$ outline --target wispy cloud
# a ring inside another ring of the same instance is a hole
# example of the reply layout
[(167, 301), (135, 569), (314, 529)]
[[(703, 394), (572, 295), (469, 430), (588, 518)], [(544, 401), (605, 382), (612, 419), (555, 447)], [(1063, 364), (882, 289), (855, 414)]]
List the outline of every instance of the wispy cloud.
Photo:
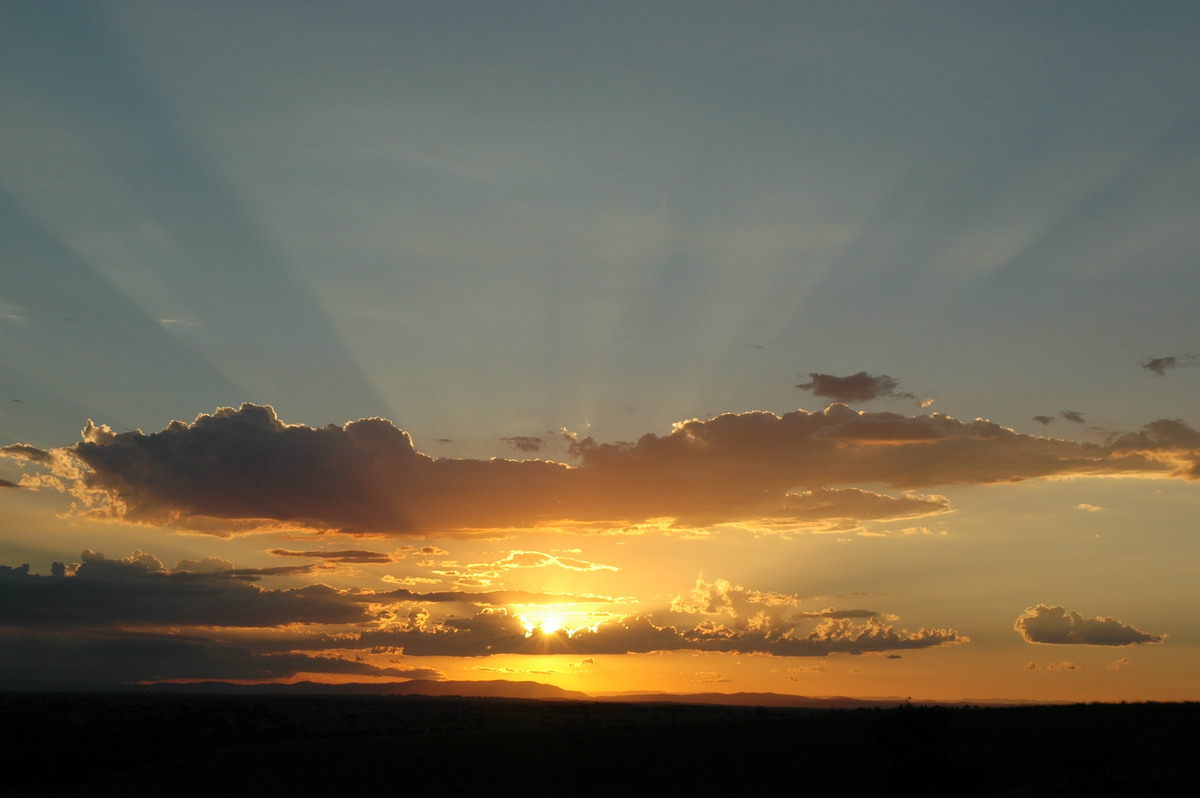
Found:
[(844, 377), (819, 373), (809, 373), (810, 381), (796, 386), (802, 390), (809, 391), (815, 396), (828, 398), (834, 401), (846, 403), (863, 402), (883, 398), (918, 399), (914, 393), (898, 391), (899, 384), (896, 379), (886, 374), (872, 375), (863, 370), (855, 374)]
[(1200, 354), (1189, 354), (1177, 356), (1167, 356), (1150, 358), (1142, 362), (1141, 367), (1157, 375), (1162, 376), (1181, 367), (1193, 367), (1200, 366)]

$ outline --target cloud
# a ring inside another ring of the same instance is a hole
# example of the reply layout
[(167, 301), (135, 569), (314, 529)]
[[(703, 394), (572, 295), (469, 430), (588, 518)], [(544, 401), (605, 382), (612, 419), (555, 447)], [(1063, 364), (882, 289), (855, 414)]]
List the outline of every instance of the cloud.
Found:
[(1075, 508), (1083, 511), (1092, 513), (1104, 511), (1104, 507), (1087, 503), (1078, 503)]
[(8, 631), (0, 639), (0, 681), (8, 683), (23, 681), (54, 682), (121, 683), (173, 680), (281, 680), (304, 674), (345, 675), (399, 679), (442, 679), (445, 675), (433, 668), (381, 667), (346, 658), (289, 652), (265, 653), (255, 651), (252, 647), (196, 635), (104, 630), (82, 630), (69, 636), (30, 630)]
[(158, 560), (142, 552), (112, 561), (93, 551), (85, 551), (73, 576), (48, 576), (29, 575), (24, 578), (0, 578), (0, 624), (41, 629), (60, 629), (175, 626), (261, 628), (292, 624), (337, 624), (363, 622), (370, 618), (361, 597), (320, 584), (282, 590), (266, 590), (225, 572), (203, 573), (166, 570)]
[(847, 619), (827, 619), (806, 630), (797, 625), (773, 631), (760, 628), (735, 629), (706, 620), (690, 628), (679, 628), (645, 614), (627, 615), (572, 632), (558, 630), (550, 634), (529, 634), (519, 617), (502, 609), (484, 609), (471, 618), (424, 619), (420, 624), (414, 623), (361, 633), (361, 644), (399, 646), (407, 655), (476, 656), (503, 654), (568, 653), (579, 655), (646, 653), (658, 651), (696, 651), (763, 654), (779, 656), (818, 657), (836, 653), (859, 653), (924, 648), (968, 642), (967, 638), (950, 629), (903, 631), (872, 617), (860, 623)]
[(1051, 423), (1055, 420), (1054, 417), (1045, 415), (1035, 415), (1031, 419), (1043, 425), (1047, 425)]
[(319, 559), (331, 562), (348, 563), (392, 563), (404, 558), (379, 552), (360, 550), (322, 551), (296, 551), (277, 548), (269, 550), (269, 554), (282, 557), (299, 557)]
[(537, 436), (512, 436), (500, 438), (522, 452), (530, 453), (539, 451), (544, 447), (544, 442), (542, 438)]
[(557, 567), (576, 572), (617, 571), (617, 567), (588, 561), (568, 556), (558, 556), (536, 551), (515, 550), (495, 562), (460, 564), (454, 562), (442, 563), (434, 572), (438, 575), (459, 580), (462, 584), (470, 584), (474, 586), (486, 586), (502, 576), (504, 572), (513, 569)]
[(863, 370), (853, 375), (845, 377), (809, 372), (810, 382), (796, 385), (799, 389), (812, 392), (814, 396), (825, 397), (838, 402), (847, 403), (868, 401), (881, 398), (891, 398), (916, 399), (916, 394), (898, 391), (899, 381), (888, 375), (871, 375)]
[(695, 672), (691, 681), (699, 683), (729, 683), (734, 682), (732, 678), (724, 674), (713, 671), (707, 672)]
[(1077, 411), (1069, 410), (1064, 410), (1060, 412), (1060, 416), (1066, 420), (1073, 423), (1085, 423), (1085, 415)]
[(950, 512), (951, 508), (949, 500), (942, 496), (927, 496), (908, 494), (901, 498), (856, 488), (831, 489), (827, 488), (817, 488), (798, 493), (790, 493), (785, 496), (784, 505), (778, 515), (789, 520), (807, 521), (844, 520), (890, 520), (928, 516)]
[(1026, 609), (1015, 622), (1014, 628), (1027, 643), (1066, 645), (1122, 646), (1145, 643), (1161, 643), (1167, 636), (1146, 633), (1112, 618), (1105, 617), (1085, 618), (1077, 612), (1067, 612), (1063, 607), (1040, 604), (1035, 607)]
[(408, 434), (379, 418), (317, 428), (283, 423), (271, 407), (248, 404), (200, 416), (190, 424), (174, 421), (158, 433), (116, 432), (89, 422), (79, 444), (49, 452), (19, 445), (0, 452), (50, 472), (39, 477), (74, 495), (74, 513), (90, 517), (226, 535), (240, 531), (293, 529), (414, 536), (436, 533), (465, 534), (545, 527), (604, 530), (646, 524), (646, 530), (735, 524), (797, 529), (835, 519), (908, 518), (948, 511), (944, 497), (907, 495), (901, 498), (836, 485), (878, 483), (905, 490), (957, 483), (1003, 483), (1047, 476), (1135, 474), (1200, 478), (1200, 433), (1180, 421), (1158, 420), (1138, 432), (1112, 436), (1105, 445), (1026, 435), (982, 419), (966, 422), (939, 413), (917, 416), (856, 411), (837, 403), (820, 412), (751, 412), (678, 422), (667, 435), (646, 434), (635, 443), (600, 443), (587, 436), (570, 444), (575, 466), (540, 460), (436, 459), (416, 451)]
[(1200, 366), (1200, 354), (1187, 354), (1180, 356), (1170, 356), (1150, 358), (1142, 362), (1141, 367), (1155, 374), (1162, 376), (1168, 371), (1172, 371), (1178, 368)]

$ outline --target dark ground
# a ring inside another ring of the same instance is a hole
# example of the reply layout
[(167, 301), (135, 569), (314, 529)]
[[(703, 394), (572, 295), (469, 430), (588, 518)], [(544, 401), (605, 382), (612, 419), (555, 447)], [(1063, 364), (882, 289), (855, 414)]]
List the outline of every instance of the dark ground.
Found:
[(0, 721), (6, 733), (0, 777), (0, 796), (293, 796), (326, 794), (432, 796), (680, 795), (686, 793), (753, 795), (1157, 796), (1200, 795), (1200, 772), (1195, 761), (1200, 741), (1200, 704), (1103, 704), (998, 708), (908, 706), (889, 709), (828, 710), (408, 696), (232, 696), (0, 693)]

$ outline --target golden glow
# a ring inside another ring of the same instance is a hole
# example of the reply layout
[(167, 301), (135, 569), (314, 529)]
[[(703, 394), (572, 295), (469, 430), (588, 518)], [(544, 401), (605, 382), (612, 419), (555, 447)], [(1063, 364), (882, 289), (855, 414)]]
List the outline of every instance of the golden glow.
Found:
[(580, 630), (586, 628), (594, 628), (599, 622), (588, 617), (590, 613), (565, 609), (561, 606), (539, 606), (535, 605), (513, 615), (520, 622), (525, 630), (525, 637), (529, 638), (537, 634), (544, 637), (549, 637), (561, 631), (566, 633), (567, 637), (571, 637)]

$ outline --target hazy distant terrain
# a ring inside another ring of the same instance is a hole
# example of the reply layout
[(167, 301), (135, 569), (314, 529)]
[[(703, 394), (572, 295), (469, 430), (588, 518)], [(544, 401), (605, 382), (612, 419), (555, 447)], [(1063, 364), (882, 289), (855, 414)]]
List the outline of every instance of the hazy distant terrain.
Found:
[(307, 795), (368, 790), (411, 795), (596, 795), (731, 791), (825, 795), (1190, 795), (1200, 783), (1192, 758), (1200, 738), (1200, 704), (1110, 704), (1004, 707), (902, 705), (898, 707), (843, 709), (471, 697), (289, 694), (80, 693), (0, 692), (0, 721), (15, 737), (6, 746), (8, 764), (0, 774), (0, 795)]

